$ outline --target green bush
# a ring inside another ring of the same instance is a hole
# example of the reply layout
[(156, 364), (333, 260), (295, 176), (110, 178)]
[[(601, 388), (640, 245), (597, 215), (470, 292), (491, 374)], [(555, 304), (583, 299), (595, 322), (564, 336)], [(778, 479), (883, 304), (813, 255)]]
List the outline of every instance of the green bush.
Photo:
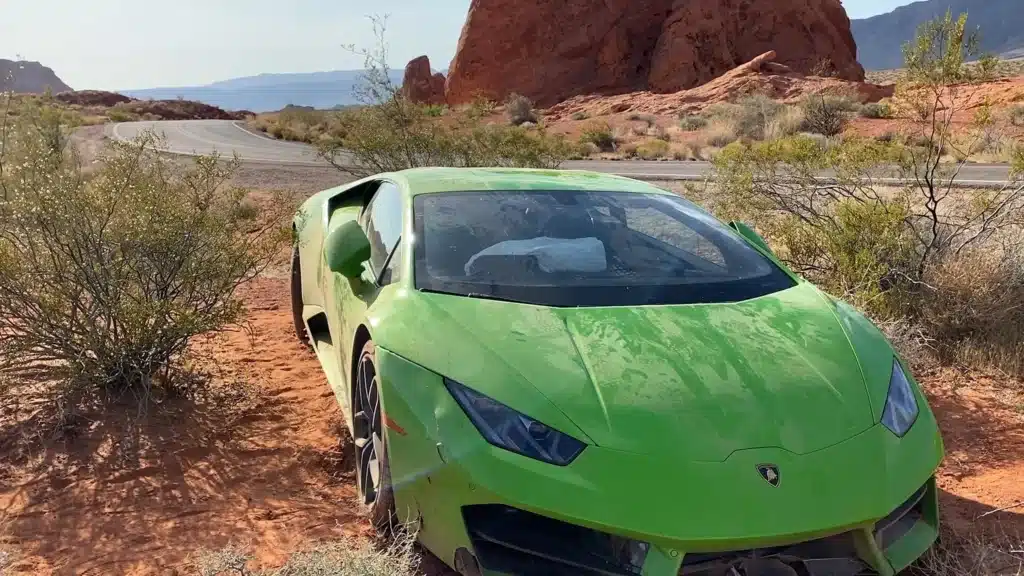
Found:
[(320, 155), (341, 170), (361, 177), (373, 174), (423, 166), (448, 166), (459, 167), (490, 166), (555, 168), (578, 151), (560, 136), (552, 136), (542, 129), (532, 130), (517, 126), (484, 125), (477, 117), (464, 115), (449, 122), (439, 122), (425, 115), (422, 108), (411, 104), (397, 96), (387, 103), (335, 113), (336, 128), (330, 133), (325, 133), (316, 143)]
[(581, 121), (586, 120), (590, 118), (589, 114), (583, 111), (582, 111), (571, 114), (571, 119), (575, 121)]
[(666, 157), (669, 153), (670, 147), (668, 142), (660, 139), (650, 139), (643, 142), (637, 146), (637, 155), (641, 158), (647, 160), (657, 159)]
[(438, 104), (432, 105), (425, 105), (423, 109), (424, 115), (428, 117), (440, 117), (445, 115), (448, 111), (447, 106)]
[(590, 143), (594, 145), (602, 152), (609, 152), (614, 151), (616, 144), (616, 140), (611, 129), (607, 123), (601, 122), (594, 122), (584, 128), (580, 137), (580, 142), (584, 144)]
[(236, 165), (213, 158), (198, 158), (192, 167), (179, 172), (153, 151), (158, 139), (148, 134), (131, 143), (111, 142), (95, 170), (85, 177), (57, 114), (44, 109), (25, 112), (7, 130), (0, 145), (4, 151), (0, 176), (0, 319), (0, 379), (27, 386), (47, 381), (62, 398), (54, 406), (71, 407), (71, 400), (100, 392), (116, 395), (129, 394), (143, 403), (155, 394), (185, 392), (197, 382), (173, 378), (195, 337), (217, 332), (241, 321), (244, 312), (237, 290), (261, 272), (289, 239), (280, 217), (290, 209), (281, 202), (273, 212), (261, 213), (245, 199), (247, 191), (225, 187)]
[(679, 127), (684, 131), (691, 132), (700, 130), (706, 127), (708, 123), (704, 117), (700, 115), (687, 114), (681, 117), (679, 121)]
[(889, 119), (893, 117), (893, 112), (890, 105), (888, 103), (880, 102), (878, 103), (865, 103), (860, 109), (860, 115), (865, 118), (874, 119)]

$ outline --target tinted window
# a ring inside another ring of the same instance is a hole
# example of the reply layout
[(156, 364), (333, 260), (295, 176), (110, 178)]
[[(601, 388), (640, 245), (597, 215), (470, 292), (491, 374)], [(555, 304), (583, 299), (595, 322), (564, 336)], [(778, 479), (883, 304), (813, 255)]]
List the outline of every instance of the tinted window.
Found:
[(402, 232), (402, 197), (399, 189), (393, 184), (385, 182), (378, 188), (366, 210), (364, 217), (364, 224), (371, 247), (371, 265), (374, 273), (378, 275), (385, 265), (388, 256), (397, 244)]
[(596, 306), (725, 302), (749, 299), (794, 286), (791, 278), (727, 227), (688, 201), (672, 195), (612, 192), (534, 191), (436, 193), (416, 196), (414, 207), (416, 234), (415, 283), (418, 289), (555, 306)]

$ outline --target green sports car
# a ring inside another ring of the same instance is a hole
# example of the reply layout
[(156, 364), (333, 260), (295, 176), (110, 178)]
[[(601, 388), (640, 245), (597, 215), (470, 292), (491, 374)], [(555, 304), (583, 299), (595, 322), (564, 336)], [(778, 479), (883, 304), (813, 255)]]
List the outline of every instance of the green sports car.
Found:
[(353, 437), (359, 495), (380, 528), (394, 521), (415, 527), (420, 543), (461, 574), (792, 576), (895, 574), (923, 554), (938, 537), (938, 505), (934, 474), (944, 453), (935, 418), (905, 364), (868, 318), (789, 271), (747, 225), (723, 223), (690, 202), (647, 183), (589, 172), (431, 168), (381, 174), (311, 196), (296, 216), (292, 276), (293, 311), (297, 336), (311, 344), (338, 399)]

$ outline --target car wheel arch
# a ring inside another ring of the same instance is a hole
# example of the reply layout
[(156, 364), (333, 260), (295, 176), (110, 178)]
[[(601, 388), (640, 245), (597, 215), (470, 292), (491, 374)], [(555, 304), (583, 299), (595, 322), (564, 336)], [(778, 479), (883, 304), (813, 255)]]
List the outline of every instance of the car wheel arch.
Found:
[(356, 390), (354, 383), (356, 379), (361, 353), (366, 343), (372, 341), (371, 333), (365, 324), (360, 324), (356, 330), (353, 340), (353, 346), (351, 352), (351, 361), (349, 378), (350, 386), (350, 406), (354, 406)]

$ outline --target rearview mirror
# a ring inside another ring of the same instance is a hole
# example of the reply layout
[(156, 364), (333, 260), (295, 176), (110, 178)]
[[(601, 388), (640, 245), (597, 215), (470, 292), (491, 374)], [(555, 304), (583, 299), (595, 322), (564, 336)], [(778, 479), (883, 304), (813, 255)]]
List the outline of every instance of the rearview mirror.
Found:
[(359, 278), (363, 271), (363, 263), (369, 260), (371, 255), (370, 243), (365, 233), (356, 220), (349, 220), (336, 228), (329, 234), (325, 242), (325, 256), (328, 267), (332, 272), (339, 273), (348, 278)]
[(737, 221), (733, 221), (728, 224), (741, 235), (749, 241), (762, 249), (767, 253), (772, 254), (771, 250), (764, 239), (755, 231), (750, 226), (745, 223)]

